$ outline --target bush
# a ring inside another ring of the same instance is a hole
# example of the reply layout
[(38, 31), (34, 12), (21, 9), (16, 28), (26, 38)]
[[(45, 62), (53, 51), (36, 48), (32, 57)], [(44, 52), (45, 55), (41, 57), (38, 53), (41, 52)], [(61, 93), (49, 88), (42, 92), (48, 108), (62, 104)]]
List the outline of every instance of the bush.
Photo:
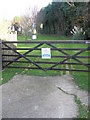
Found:
[(90, 40), (90, 28), (87, 28), (86, 32), (85, 30), (85, 36), (87, 40)]
[(74, 40), (90, 40), (90, 28), (87, 28), (85, 31), (85, 32), (76, 33), (72, 38)]
[(86, 39), (85, 34), (80, 33), (76, 33), (72, 38), (74, 40), (85, 40)]

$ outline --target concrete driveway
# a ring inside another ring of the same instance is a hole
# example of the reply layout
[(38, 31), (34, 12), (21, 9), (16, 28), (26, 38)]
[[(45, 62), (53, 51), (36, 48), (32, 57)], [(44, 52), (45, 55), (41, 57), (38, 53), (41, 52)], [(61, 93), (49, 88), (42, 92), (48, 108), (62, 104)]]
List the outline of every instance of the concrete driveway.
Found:
[[(50, 77), (42, 77), (21, 75), (18, 75), (14, 76), (12, 80), (11, 80), (7, 83), (3, 85), (2, 86), (2, 114), (3, 118), (76, 118), (78, 114), (78, 109), (77, 105), (74, 100), (74, 96), (70, 94), (78, 94), (76, 95), (81, 97), (80, 98), (83, 104), (88, 104), (88, 96), (87, 92), (83, 91), (80, 90), (76, 85), (73, 80), (72, 76), (66, 75), (62, 76)], [(64, 93), (67, 92), (68, 94)], [(57, 88), (59, 87), (60, 89)], [(62, 91), (64, 90), (65, 92)], [(60, 90), (61, 89), (63, 90)]]

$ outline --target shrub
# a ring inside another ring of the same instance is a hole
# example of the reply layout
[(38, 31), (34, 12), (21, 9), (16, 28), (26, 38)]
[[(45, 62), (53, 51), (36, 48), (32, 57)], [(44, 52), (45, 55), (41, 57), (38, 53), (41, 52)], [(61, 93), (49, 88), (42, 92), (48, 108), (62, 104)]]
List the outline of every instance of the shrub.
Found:
[(77, 33), (71, 38), (74, 40), (85, 40), (86, 38), (85, 34), (81, 33)]

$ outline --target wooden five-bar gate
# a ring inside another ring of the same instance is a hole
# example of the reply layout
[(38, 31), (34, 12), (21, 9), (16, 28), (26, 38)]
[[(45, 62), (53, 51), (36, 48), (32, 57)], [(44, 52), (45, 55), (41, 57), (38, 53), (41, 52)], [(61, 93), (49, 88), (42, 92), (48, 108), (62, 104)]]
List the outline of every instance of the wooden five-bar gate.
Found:
[[(90, 65), (89, 63), (90, 55), (89, 57), (90, 46), (90, 42), (86, 40), (53, 40), (55, 41), (47, 40), (43, 40), (39, 41), (33, 40), (28, 40), (26, 41), (16, 41), (18, 42), (12, 41), (2, 41), (2, 51), (5, 51), (3, 52), (2, 53), (2, 58), (7, 57), (7, 58), (14, 57), (12, 60), (8, 59), (2, 59), (3, 64), (2, 68), (22, 68), (33, 69), (37, 69), (45, 71), (50, 70), (58, 70), (73, 71), (88, 72), (90, 71), (89, 69)], [(44, 48), (50, 48), (51, 50), (51, 59), (42, 59), (41, 53), (41, 49)], [(73, 66), (71, 67), (65, 68), (61, 68), (60, 65), (64, 65)], [(16, 54), (6, 54), (5, 50), (6, 51), (11, 51)], [(11, 47), (10, 44), (17, 44), (17, 47)], [(13, 64), (15, 63), (19, 63), (22, 65), (17, 64)], [(25, 63), (24, 65), (20, 63)], [(84, 66), (83, 67), (79, 67), (80, 66)], [(79, 66), (78, 67), (74, 67), (77, 66)], [(79, 69), (80, 68), (82, 69)]]

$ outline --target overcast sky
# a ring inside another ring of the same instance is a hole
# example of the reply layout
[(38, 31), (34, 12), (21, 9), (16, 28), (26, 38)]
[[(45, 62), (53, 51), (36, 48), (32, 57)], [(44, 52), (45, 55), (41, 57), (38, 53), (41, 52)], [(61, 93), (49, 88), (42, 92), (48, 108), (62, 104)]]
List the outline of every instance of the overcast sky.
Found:
[(15, 16), (19, 16), (25, 13), (26, 9), (31, 8), (33, 8), (35, 6), (39, 7), (37, 8), (39, 9), (48, 5), (52, 0), (0, 0), (0, 19), (11, 19)]

